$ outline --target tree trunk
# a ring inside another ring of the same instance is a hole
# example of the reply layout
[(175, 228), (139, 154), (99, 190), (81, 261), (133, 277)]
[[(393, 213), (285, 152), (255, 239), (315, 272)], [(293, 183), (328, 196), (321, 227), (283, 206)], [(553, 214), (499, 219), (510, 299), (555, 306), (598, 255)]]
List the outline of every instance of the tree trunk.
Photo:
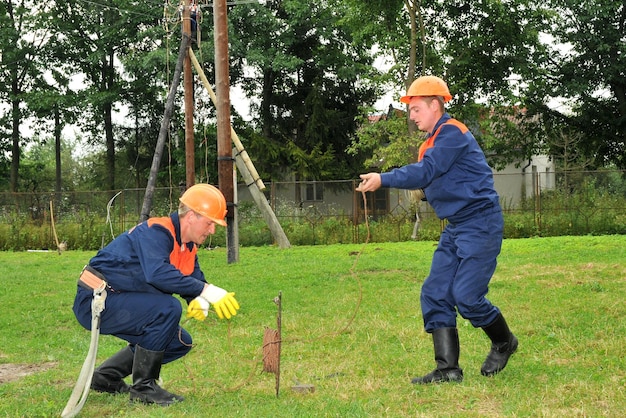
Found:
[[(19, 99), (16, 98), (12, 100), (12, 131), (11, 135), (12, 139), (12, 152), (11, 169), (10, 188), (11, 192), (18, 192), (18, 184), (20, 160), (21, 152), (19, 140), (20, 140), (20, 135), (19, 130), (20, 120)], [(17, 79), (12, 84), (12, 89), (14, 97), (18, 97), (18, 92)]]
[[(417, 12), (419, 5), (415, 3), (419, 0), (414, 1), (407, 1), (406, 4), (409, 14), (411, 31), (410, 36), (409, 64), (408, 68), (407, 77), (405, 84), (407, 90), (416, 77), (417, 53)], [(407, 104), (407, 122), (408, 130), (410, 134), (414, 133), (417, 129), (417, 127), (410, 118), (410, 112)]]
[(263, 71), (263, 79), (262, 94), (260, 108), (260, 112), (262, 133), (264, 137), (270, 139), (272, 132), (272, 116), (270, 107), (272, 103), (271, 97), (273, 89), (274, 77), (274, 73), (270, 68)]
[[(112, 113), (112, 104), (110, 99), (107, 99), (103, 105), (103, 114), (105, 134), (106, 144), (106, 155), (107, 177), (107, 181), (106, 185), (107, 189), (111, 191), (115, 190), (115, 142), (113, 130)], [(113, 52), (108, 53), (108, 60), (103, 63), (103, 83), (104, 91), (112, 90), (114, 82)]]
[(61, 131), (62, 125), (60, 119), (60, 112), (57, 104), (54, 107), (54, 126), (55, 148), (55, 197), (57, 208), (59, 207), (61, 196), (62, 179), (61, 168)]

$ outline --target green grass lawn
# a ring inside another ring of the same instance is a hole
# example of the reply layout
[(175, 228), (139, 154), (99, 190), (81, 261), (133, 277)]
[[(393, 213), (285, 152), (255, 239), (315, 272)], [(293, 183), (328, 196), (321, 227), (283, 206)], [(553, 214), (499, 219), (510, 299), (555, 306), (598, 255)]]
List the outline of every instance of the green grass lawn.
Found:
[[(208, 280), (235, 293), (241, 305), (240, 313), (230, 321), (217, 320), (213, 314), (204, 322), (182, 319), (183, 326), (193, 335), (195, 347), (187, 356), (162, 368), (163, 387), (186, 398), (184, 402), (167, 408), (129, 404), (128, 396), (91, 393), (80, 416), (163, 417), (422, 417), (445, 416), (480, 417), (513, 416), (578, 417), (619, 417), (626, 411), (626, 236), (591, 236), (506, 240), (488, 298), (502, 310), (521, 344), (504, 372), (492, 378), (482, 377), (479, 368), (491, 345), (484, 333), (460, 318), (461, 362), (466, 377), (462, 383), (420, 386), (410, 384), (410, 378), (430, 372), (434, 366), (431, 336), (423, 332), (419, 301), (420, 286), (427, 273), (436, 242), (425, 242), (297, 247), (286, 250), (270, 247), (240, 248), (240, 262), (228, 265), (225, 249), (202, 250), (199, 258)], [(73, 251), (62, 253), (0, 253), (0, 366), (15, 365), (43, 367), (38, 372), (0, 384), (0, 417), (59, 417), (68, 399), (89, 347), (89, 333), (78, 325), (71, 310), (77, 275), (93, 253)], [(263, 372), (262, 344), (265, 327), (276, 328), (277, 307), (272, 300), (282, 291), (282, 343), (280, 395), (275, 397), (275, 375)], [(125, 343), (111, 336), (101, 336), (98, 363), (121, 348)], [(291, 388), (298, 384), (314, 385), (314, 393), (298, 393)]]

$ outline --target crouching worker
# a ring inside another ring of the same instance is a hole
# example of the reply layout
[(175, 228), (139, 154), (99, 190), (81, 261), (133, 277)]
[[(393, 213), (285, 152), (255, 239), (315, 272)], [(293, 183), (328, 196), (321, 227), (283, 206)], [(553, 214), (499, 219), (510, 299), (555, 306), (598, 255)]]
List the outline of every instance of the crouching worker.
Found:
[[(99, 392), (118, 393), (130, 393), (131, 401), (165, 406), (182, 401), (183, 397), (166, 391), (157, 384), (162, 366), (186, 355), (191, 349), (192, 339), (189, 333), (179, 325), (183, 308), (174, 294), (178, 294), (188, 302), (187, 317), (204, 320), (211, 304), (220, 319), (235, 316), (240, 306), (232, 293), (206, 282), (205, 277), (198, 264), (197, 249), (215, 230), (216, 223), (225, 227), (226, 202), (222, 193), (215, 187), (207, 184), (198, 184), (191, 187), (181, 196), (178, 210), (167, 217), (152, 218), (134, 227), (116, 238), (93, 257), (86, 268), (102, 277), (106, 282), (106, 306), (101, 315), (100, 334), (113, 335), (128, 342), (127, 346), (102, 363), (93, 373), (91, 388)], [(87, 329), (91, 329), (91, 304), (93, 292), (79, 285), (73, 307), (78, 322)], [(132, 385), (128, 385), (123, 379), (132, 374)]]

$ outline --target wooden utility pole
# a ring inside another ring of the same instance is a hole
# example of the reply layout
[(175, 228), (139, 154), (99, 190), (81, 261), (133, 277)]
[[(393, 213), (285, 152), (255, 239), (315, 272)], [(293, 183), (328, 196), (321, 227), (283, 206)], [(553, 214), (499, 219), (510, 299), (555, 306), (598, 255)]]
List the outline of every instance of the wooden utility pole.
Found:
[(239, 256), (239, 246), (237, 220), (237, 208), (234, 191), (233, 159), (231, 148), (231, 133), (229, 88), (228, 30), (226, 0), (215, 0), (213, 4), (214, 18), (215, 70), (216, 76), (217, 143), (218, 165), (219, 187), (225, 197), (228, 206), (227, 221), (227, 231), (228, 263), (238, 262)]
[[(195, 184), (195, 148), (193, 118), (194, 111), (193, 88), (193, 77), (191, 63), (189, 54), (185, 54), (183, 69), (184, 103), (185, 125), (185, 146), (186, 168), (186, 187), (188, 188)], [(191, 27), (190, 4), (190, 0), (185, 0), (182, 16), (182, 27), (183, 37), (191, 37)]]

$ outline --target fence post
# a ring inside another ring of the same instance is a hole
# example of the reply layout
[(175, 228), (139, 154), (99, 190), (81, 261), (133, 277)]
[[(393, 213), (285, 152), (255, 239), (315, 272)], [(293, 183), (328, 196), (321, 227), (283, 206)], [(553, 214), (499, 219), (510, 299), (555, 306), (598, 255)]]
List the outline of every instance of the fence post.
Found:
[(534, 204), (534, 213), (535, 225), (536, 229), (540, 234), (541, 230), (541, 207), (540, 196), (539, 179), (539, 175), (537, 171), (537, 167), (533, 164), (532, 169), (533, 192)]

